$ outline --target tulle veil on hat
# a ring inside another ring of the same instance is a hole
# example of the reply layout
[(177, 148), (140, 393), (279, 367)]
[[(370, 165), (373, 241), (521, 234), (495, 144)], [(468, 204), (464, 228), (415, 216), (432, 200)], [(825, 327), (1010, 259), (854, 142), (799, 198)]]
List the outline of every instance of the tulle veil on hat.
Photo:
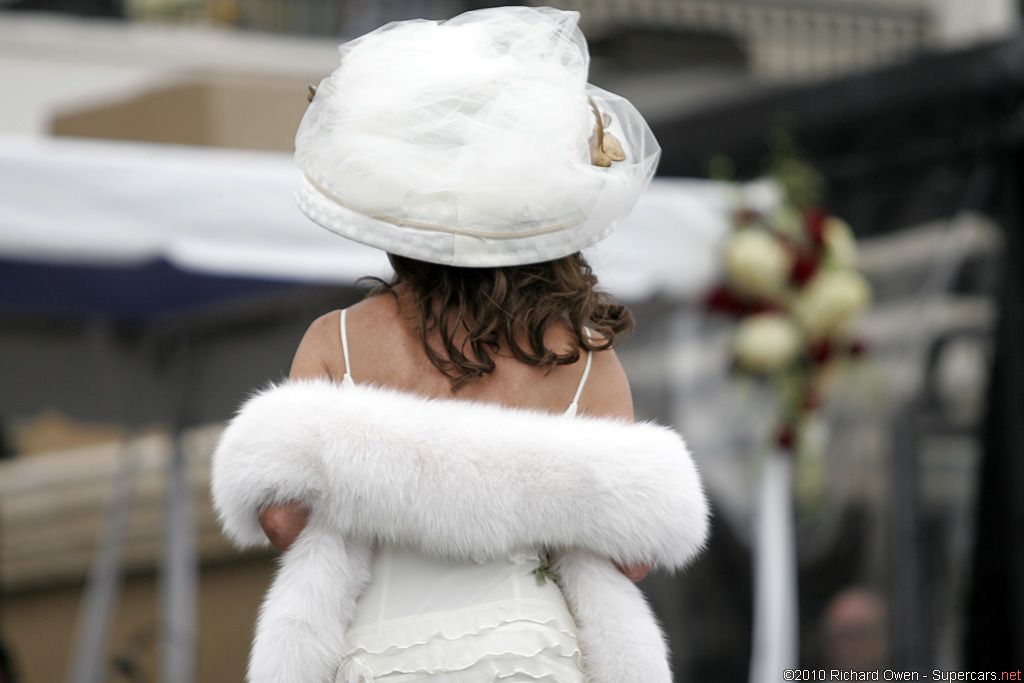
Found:
[[(302, 173), (296, 195), (300, 208), (319, 225), (362, 243), (416, 259), (454, 266), (493, 267), (547, 261), (571, 254), (607, 236), (653, 177), (661, 150), (642, 116), (626, 99), (587, 84), (589, 53), (575, 12), (529, 7), (505, 7), (471, 11), (444, 22), (421, 20), (394, 22), (340, 46), (341, 65), (321, 82), (296, 134), (296, 161)], [(620, 143), (626, 158), (605, 167), (593, 165), (591, 147), (596, 135), (605, 134)]]

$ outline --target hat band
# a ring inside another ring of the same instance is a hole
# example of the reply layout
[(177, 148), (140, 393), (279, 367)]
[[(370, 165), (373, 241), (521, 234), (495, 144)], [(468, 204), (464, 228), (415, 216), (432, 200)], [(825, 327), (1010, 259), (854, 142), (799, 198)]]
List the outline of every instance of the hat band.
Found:
[(579, 224), (581, 220), (565, 221), (560, 223), (513, 232), (497, 231), (486, 231), (467, 228), (413, 220), (387, 214), (355, 205), (343, 199), (319, 183), (307, 173), (304, 173), (305, 179), (327, 198), (345, 208), (360, 214), (398, 226), (484, 239), (507, 240), (535, 237), (560, 231)]

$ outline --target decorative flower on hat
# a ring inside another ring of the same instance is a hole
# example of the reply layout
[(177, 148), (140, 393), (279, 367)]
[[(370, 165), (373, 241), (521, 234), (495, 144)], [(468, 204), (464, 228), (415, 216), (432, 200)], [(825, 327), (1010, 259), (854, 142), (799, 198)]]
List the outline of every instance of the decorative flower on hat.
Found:
[(591, 162), (594, 166), (605, 167), (610, 167), (612, 162), (625, 160), (626, 156), (620, 141), (607, 130), (611, 124), (611, 116), (607, 113), (601, 113), (592, 97), (587, 97), (595, 116), (595, 130), (589, 139)]
[(760, 212), (740, 201), (733, 214), (733, 229), (723, 247), (723, 281), (706, 294), (705, 305), (710, 310), (737, 318), (732, 349), (735, 372), (764, 378), (775, 385), (782, 406), (774, 443), (783, 451), (798, 451), (806, 419), (820, 407), (830, 368), (839, 360), (862, 357), (867, 344), (854, 333), (854, 322), (871, 302), (871, 287), (865, 277), (856, 269), (857, 244), (850, 226), (816, 205), (820, 182), (816, 173), (788, 147), (783, 155), (778, 152), (770, 174), (783, 190), (782, 206), (769, 214)]

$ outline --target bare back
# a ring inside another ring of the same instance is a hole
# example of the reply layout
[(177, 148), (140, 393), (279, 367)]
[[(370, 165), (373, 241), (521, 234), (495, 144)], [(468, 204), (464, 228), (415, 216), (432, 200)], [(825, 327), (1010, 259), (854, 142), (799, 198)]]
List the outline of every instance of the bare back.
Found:
[[(482, 378), (474, 379), (453, 396), (450, 380), (429, 361), (419, 336), (416, 320), (406, 294), (400, 288), (397, 299), (389, 294), (371, 297), (351, 307), (347, 313), (347, 335), (351, 368), (346, 368), (340, 331), (340, 311), (335, 311), (318, 318), (310, 327), (296, 352), (291, 371), (291, 378), (325, 377), (340, 383), (347, 369), (356, 383), (383, 386), (438, 399), (459, 398), (563, 414), (572, 401), (584, 372), (587, 354), (582, 353), (579, 362), (547, 371), (517, 361), (506, 347), (494, 354), (495, 370)], [(579, 414), (633, 420), (632, 402), (627, 379), (613, 351), (593, 352), (591, 369), (579, 401)], [(567, 328), (551, 328), (546, 341), (548, 347), (560, 352), (567, 350), (572, 338)]]

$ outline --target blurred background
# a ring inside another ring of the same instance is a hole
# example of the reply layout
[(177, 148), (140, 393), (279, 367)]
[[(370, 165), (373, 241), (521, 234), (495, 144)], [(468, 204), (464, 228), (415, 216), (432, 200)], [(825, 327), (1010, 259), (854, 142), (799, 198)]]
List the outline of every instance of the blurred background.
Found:
[[(856, 327), (870, 350), (862, 360), (839, 367), (792, 465), (800, 666), (868, 670), (1018, 670), (1024, 659), (1024, 279), (1021, 274), (1024, 172), (1024, 3), (1019, 0), (573, 0), (548, 4), (580, 11), (592, 54), (591, 82), (629, 98), (644, 114), (664, 148), (658, 179), (626, 223), (591, 255), (604, 284), (634, 308), (639, 330), (619, 352), (632, 382), (638, 417), (672, 423), (688, 437), (715, 507), (714, 533), (704, 557), (680, 577), (653, 575), (641, 583), (668, 632), (679, 681), (743, 681), (750, 675), (758, 466), (772, 449), (776, 400), (771, 385), (732, 373), (731, 321), (707, 312), (706, 294), (721, 279), (721, 253), (735, 216), (736, 179), (765, 213), (778, 209), (779, 193), (759, 180), (769, 169), (773, 140), (782, 129), (823, 182), (823, 208), (848, 222), (860, 245), (857, 266), (871, 284), (873, 302)], [(208, 497), (209, 454), (221, 426), (247, 391), (284, 376), (306, 325), (319, 314), (358, 301), (360, 275), (387, 273), (382, 256), (321, 232), (292, 206), (292, 137), (306, 105), (306, 88), (336, 68), (338, 43), (395, 19), (447, 17), (491, 4), (445, 0), (0, 0), (0, 681), (242, 681), (255, 612), (275, 565), (270, 553), (237, 553), (219, 534)]]

